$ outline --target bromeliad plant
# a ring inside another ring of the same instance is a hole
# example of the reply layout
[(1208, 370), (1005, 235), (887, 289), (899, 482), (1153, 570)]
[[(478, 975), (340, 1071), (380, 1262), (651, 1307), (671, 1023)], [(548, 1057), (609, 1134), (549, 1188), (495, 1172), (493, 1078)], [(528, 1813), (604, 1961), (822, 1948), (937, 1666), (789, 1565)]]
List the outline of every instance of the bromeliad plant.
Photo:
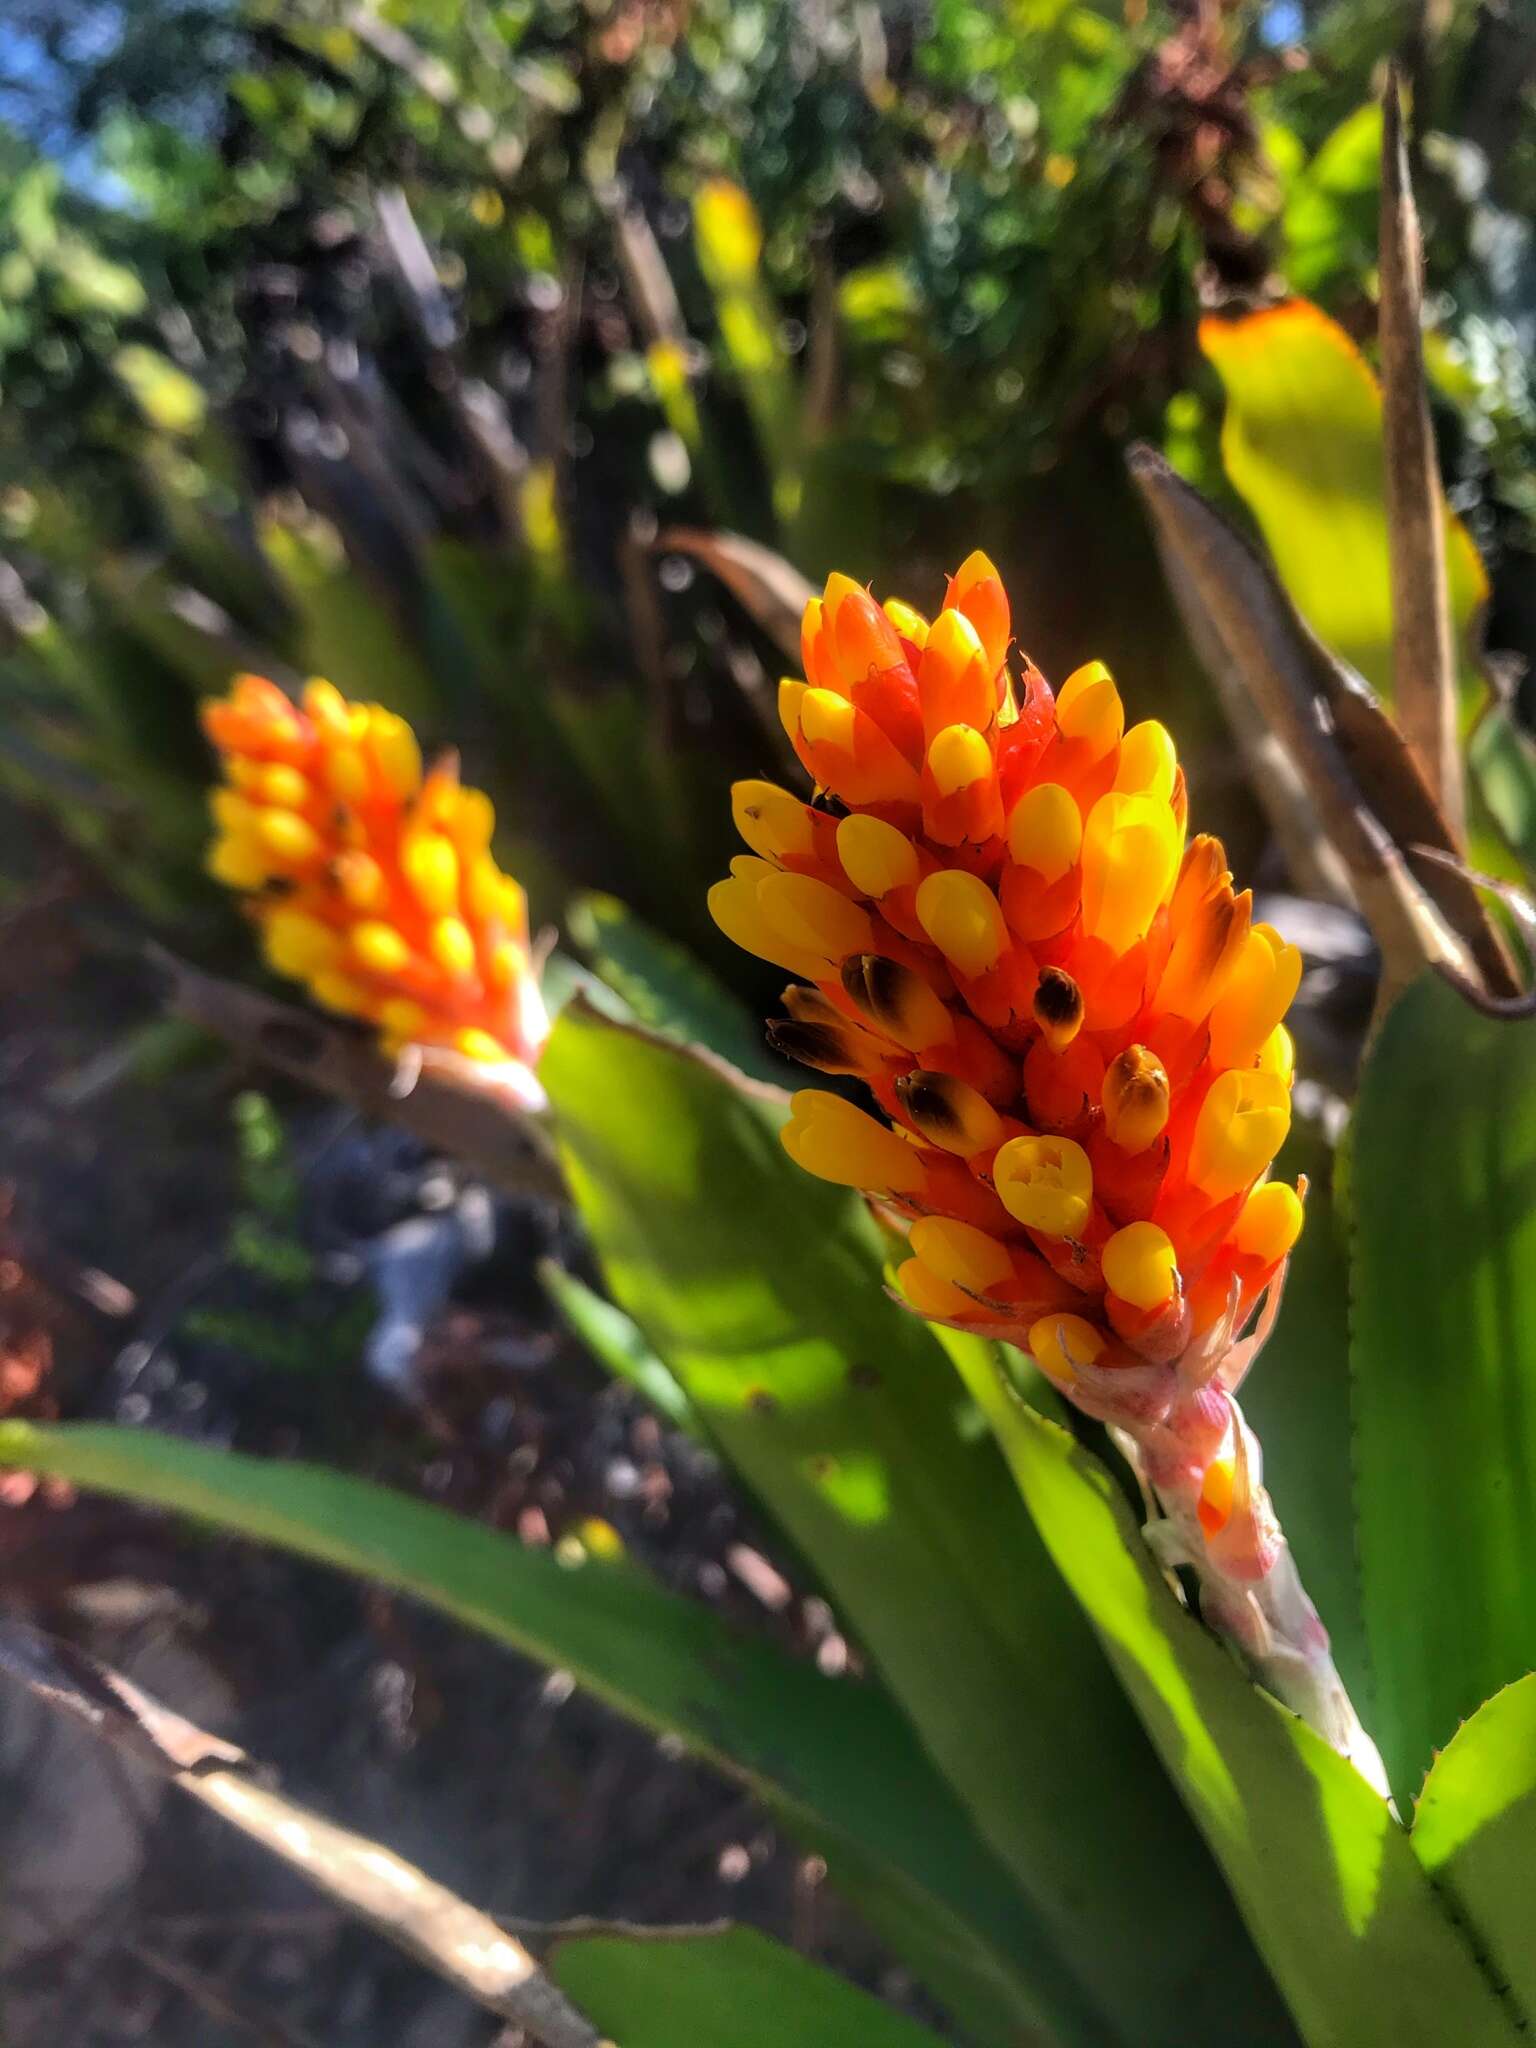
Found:
[[(1126, 726), (1115, 682), (1094, 663), (1052, 688), (1012, 647), (1008, 601), (980, 554), (958, 570), (933, 621), (835, 576), (805, 611), (805, 677), (782, 685), (781, 711), (814, 793), (739, 783), (732, 809), (750, 849), (710, 899), (727, 934), (796, 976), (771, 1043), (872, 1099), (878, 1115), (830, 1088), (784, 1097), (698, 1049), (741, 1041), (730, 999), (610, 905), (588, 923), (602, 1004), (572, 998), (547, 1032), (520, 891), (493, 863), (491, 807), (388, 714), (312, 683), (299, 703), (249, 677), (205, 714), (224, 766), (210, 866), (243, 894), (272, 967), (301, 982), (408, 1100), (453, 1067), (483, 1122), (548, 1126), (613, 1299), (551, 1273), (556, 1300), (599, 1359), (723, 1455), (806, 1562), (864, 1655), (864, 1677), (834, 1682), (731, 1635), (622, 1561), (591, 1557), (580, 1571), (357, 1481), (106, 1429), (10, 1427), (0, 1457), (177, 1509), (382, 1579), (569, 1670), (603, 1698), (741, 1777), (832, 1875), (975, 2044), (1066, 2043), (1513, 2044), (1536, 2011), (1536, 1985), (1515, 1901), (1536, 1872), (1531, 1615), (1498, 1574), (1535, 1533), (1517, 1499), (1466, 1515), (1468, 1474), (1497, 1475), (1510, 1384), (1532, 1369), (1536, 1266), (1520, 1256), (1536, 1132), (1532, 1025), (1475, 1018), (1435, 982), (1414, 985), (1387, 1019), (1367, 1071), (1352, 1168), (1355, 1357), (1328, 1351), (1340, 1304), (1317, 1289), (1276, 1322), (1280, 1282), (1302, 1226), (1302, 1190), (1273, 1169), (1291, 1121), (1292, 1043), (1284, 1023), (1301, 962), (1236, 889), (1216, 841), (1187, 834), (1187, 794), (1171, 736), (1155, 721)], [(772, 1949), (633, 1950), (556, 1950), (553, 1974), (616, 2039), (687, 2048), (700, 2032), (755, 2048), (753, 2013), (793, 1999), (799, 2039), (827, 2047), (925, 2038)], [(1340, 1601), (1349, 1668), (1386, 1736), (1386, 1767), (1353, 1709), (1272, 1508), (1236, 1388), (1271, 1332), (1290, 1408), (1281, 1484), (1311, 1572), (1347, 1585), (1335, 1546), (1358, 1539), (1369, 1568), (1363, 1619)], [(1462, 1361), (1458, 1431), (1419, 1458), (1393, 1413), (1429, 1420), (1434, 1382), (1413, 1364), (1415, 1318)], [(1455, 1557), (1414, 1539), (1380, 1474), (1390, 1436), (1459, 1536)], [(1432, 1291), (1402, 1265), (1417, 1202), (1459, 1261)], [(1343, 1375), (1352, 1367), (1362, 1466), (1337, 1494)], [(1404, 1128), (1439, 1145), (1439, 1193), (1411, 1197)], [(1459, 1559), (1476, 1559), (1487, 1618), (1469, 1626)], [(1406, 1563), (1380, 1571), (1384, 1519)]]
[[(1370, 690), (1303, 630), (1270, 572), (1191, 490), (1144, 454), (1133, 461), (1198, 647), (1284, 740), (1277, 820), (1314, 819), (1381, 941), (1392, 1006), (1365, 1068), (1344, 1196), (1349, 1259), (1274, 1165), (1290, 1124), (1297, 955), (1235, 889), (1216, 841), (1187, 835), (1187, 789), (1167, 731), (1124, 721), (1115, 682), (1092, 663), (1053, 691), (1012, 649), (1008, 599), (984, 556), (961, 566), (934, 621), (835, 576), (804, 614), (804, 677), (782, 685), (782, 719), (813, 793), (738, 784), (732, 808), (750, 850), (710, 900), (727, 935), (793, 974), (777, 1050), (867, 1091), (880, 1115), (822, 1088), (787, 1099), (678, 1040), (740, 1048), (744, 1021), (698, 970), (605, 905), (586, 922), (606, 1011), (573, 999), (547, 1031), (521, 893), (493, 862), (491, 808), (389, 713), (312, 683), (300, 703), (250, 677), (205, 716), (224, 765), (211, 867), (245, 896), (270, 963), (339, 1015), (337, 1056), (309, 1070), (410, 1115), (448, 1089), (456, 1141), (476, 1154), (514, 1119), (548, 1128), (613, 1299), (551, 1274), (555, 1297), (596, 1355), (724, 1457), (804, 1561), (862, 1653), (864, 1677), (836, 1682), (732, 1635), (622, 1561), (561, 1562), (354, 1480), (109, 1429), (5, 1427), (0, 1458), (170, 1507), (384, 1580), (569, 1671), (607, 1701), (737, 1775), (809, 1849), (974, 2044), (1186, 2048), (1189, 2041), (1509, 2048), (1536, 2022), (1536, 1977), (1522, 1903), (1536, 1884), (1536, 1617), (1530, 1489), (1505, 1482), (1536, 1455), (1536, 1034), (1512, 932), (1487, 913), (1462, 856), (1455, 748), (1423, 762)], [(710, 1942), (649, 1952), (627, 1939), (557, 1948), (550, 1967), (591, 2027), (509, 1947), (497, 2007), (550, 2047), (735, 2045), (918, 2046), (925, 2034), (775, 1949)], [(1433, 571), (1444, 519), (1422, 432), (1384, 436), (1393, 585)], [(1236, 1389), (1267, 1335), (1269, 1461), (1379, 1753), (1351, 1705), (1272, 1508)], [(1452, 731), (1450, 633), (1392, 611), (1395, 694)], [(258, 1049), (325, 1041), (263, 1014)], [(1279, 1281), (1292, 1250), (1310, 1278), (1277, 1320)], [(1383, 362), (1402, 417), (1403, 351)]]

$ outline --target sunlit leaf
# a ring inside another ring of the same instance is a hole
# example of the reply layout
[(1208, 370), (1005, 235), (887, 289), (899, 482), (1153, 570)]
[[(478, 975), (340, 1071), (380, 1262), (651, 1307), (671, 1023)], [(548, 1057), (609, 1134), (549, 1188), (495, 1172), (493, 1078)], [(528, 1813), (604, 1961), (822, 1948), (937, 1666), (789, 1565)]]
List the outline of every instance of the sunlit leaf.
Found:
[[(1234, 320), (1210, 317), (1201, 322), (1200, 343), (1221, 377), (1227, 397), (1221, 446), (1228, 476), (1253, 513), (1291, 599), (1318, 637), (1390, 699), (1392, 631), (1381, 395), (1375, 377), (1348, 334), (1315, 305), (1296, 299)], [(1447, 510), (1447, 562), (1453, 621), (1467, 687), (1479, 689), (1471, 637), (1474, 619), (1488, 597), (1487, 576), (1464, 525)]]
[(1436, 1748), (1491, 1694), (1536, 1666), (1536, 1202), (1536, 1022), (1496, 1022), (1471, 1012), (1444, 983), (1426, 978), (1391, 1010), (1366, 1065), (1351, 1145), (1353, 1411), (1364, 1616), (1377, 1682), (1376, 1734), (1400, 1799), (1412, 1795)]
[(1085, 1609), (1214, 1852), (1310, 2048), (1359, 2048), (1366, 2043), (1392, 2043), (1397, 2048), (1442, 2048), (1449, 2041), (1513, 2048), (1516, 2030), (1416, 1862), (1398, 1822), (1350, 1764), (1242, 1676), (1228, 1654), (1184, 1612), (1152, 1559), (1119, 1490), (1105, 1468), (1061, 1429), (1019, 1402), (1003, 1439), (1021, 1490), (1059, 1567)]
[(569, 1327), (608, 1372), (635, 1388), (652, 1407), (675, 1427), (697, 1435), (700, 1427), (687, 1397), (672, 1374), (654, 1352), (631, 1318), (557, 1263), (547, 1259), (540, 1264), (540, 1279)]
[(39, 1427), (0, 1423), (0, 1465), (19, 1466), (187, 1516), (216, 1530), (265, 1542), (408, 1593), (501, 1643), (563, 1670), (612, 1708), (654, 1729), (680, 1735), (692, 1751), (743, 1781), (828, 1861), (834, 1879), (988, 2048), (1008, 2048), (1026, 2036), (1036, 1999), (1018, 1971), (1030, 1930), (1000, 1871), (886, 1699), (876, 1689), (822, 1679), (814, 1670), (729, 1630), (707, 1609), (663, 1592), (628, 1565), (590, 1563), (571, 1567), (488, 1528), (369, 1483), (311, 1466), (219, 1452), (145, 1431), (87, 1425)]
[(716, 1932), (677, 1934), (594, 1935), (561, 1941), (552, 1958), (551, 1973), (593, 2023), (627, 2048), (702, 2048), (705, 2043), (741, 2048), (941, 2048), (937, 2035), (755, 1930), (734, 1928)]
[(567, 911), (567, 928), (604, 982), (622, 997), (632, 1017), (650, 1029), (721, 1055), (741, 1071), (772, 1083), (784, 1080), (785, 1068), (768, 1055), (762, 1026), (687, 950), (652, 930), (613, 897), (593, 892), (576, 899)]
[(1487, 1701), (1459, 1730), (1433, 1763), (1418, 1800), (1411, 1842), (1425, 1868), (1462, 1915), (1480, 1951), (1509, 1986), (1510, 1997), (1528, 2028), (1536, 2016), (1536, 1948), (1531, 1941), (1530, 1902), (1536, 1894), (1536, 1675), (1526, 1675)]

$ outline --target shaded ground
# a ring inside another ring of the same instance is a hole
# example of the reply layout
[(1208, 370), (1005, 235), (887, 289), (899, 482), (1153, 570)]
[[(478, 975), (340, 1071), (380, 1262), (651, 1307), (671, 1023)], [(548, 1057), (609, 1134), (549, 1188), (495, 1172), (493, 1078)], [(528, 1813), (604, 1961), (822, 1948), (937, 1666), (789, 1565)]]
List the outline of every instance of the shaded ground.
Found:
[[(550, 1325), (531, 1268), (563, 1228), (548, 1212), (498, 1210), (493, 1251), (430, 1329), (417, 1405), (394, 1401), (359, 1364), (373, 1312), (355, 1248), (372, 1231), (463, 1194), (437, 1167), (315, 1105), (283, 1101), (278, 1123), (238, 1095), (259, 1080), (205, 1056), (160, 1085), (153, 999), (119, 933), (102, 946), (101, 909), (59, 870), (4, 913), (0, 941), (17, 968), (0, 997), (0, 1184), (12, 1191), (0, 1238), (0, 1410), (144, 1422), (248, 1450), (309, 1456), (422, 1493), (542, 1544), (600, 1516), (667, 1582), (837, 1668), (849, 1655), (824, 1604), (793, 1589), (706, 1451), (664, 1429)], [(904, 2000), (909, 1989), (749, 1799), (574, 1693), (571, 1684), (377, 1590), (123, 1506), (12, 1484), (0, 1513), (0, 1602), (124, 1667), (170, 1704), (274, 1765), (288, 1791), (389, 1844), (524, 1929), (583, 1915), (657, 1923), (743, 1917)], [(222, 2042), (454, 2048), (495, 2039), (496, 2025), (197, 1811), (4, 1686), (0, 1690), (0, 2033), (10, 2048), (215, 2048)]]

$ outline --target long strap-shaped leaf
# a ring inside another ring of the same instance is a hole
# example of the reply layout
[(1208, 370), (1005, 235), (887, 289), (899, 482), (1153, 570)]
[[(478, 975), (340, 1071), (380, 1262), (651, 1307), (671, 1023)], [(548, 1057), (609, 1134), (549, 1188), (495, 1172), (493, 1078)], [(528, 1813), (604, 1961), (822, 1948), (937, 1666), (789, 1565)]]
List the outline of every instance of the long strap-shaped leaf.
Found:
[(1002, 1874), (886, 1699), (874, 1688), (835, 1682), (723, 1627), (707, 1609), (666, 1594), (626, 1566), (594, 1565), (572, 1570), (491, 1530), (370, 1483), (309, 1466), (217, 1452), (149, 1432), (90, 1425), (31, 1426), (0, 1424), (0, 1463), (57, 1474), (82, 1486), (164, 1508), (401, 1589), (517, 1651), (571, 1671), (585, 1688), (634, 1721), (681, 1734), (692, 1750), (750, 1786), (826, 1857), (835, 1879), (981, 2041), (1003, 2047), (1033, 2036), (1040, 2020), (1034, 1992), (1017, 1967), (1030, 1933)]
[(626, 2048), (789, 2048), (940, 2048), (938, 2036), (780, 1944), (747, 1928), (705, 1931), (586, 1935), (559, 1943), (552, 1966), (559, 1981)]
[(1504, 1023), (1475, 1015), (1445, 986), (1426, 979), (1409, 990), (1387, 1016), (1365, 1070), (1352, 1138), (1349, 1192), (1353, 1235), (1351, 1356), (1358, 1520), (1364, 1614), (1377, 1682), (1377, 1734), (1400, 1800), (1412, 1796), (1434, 1753), (1483, 1699), (1536, 1666), (1536, 1145), (1536, 1022)]

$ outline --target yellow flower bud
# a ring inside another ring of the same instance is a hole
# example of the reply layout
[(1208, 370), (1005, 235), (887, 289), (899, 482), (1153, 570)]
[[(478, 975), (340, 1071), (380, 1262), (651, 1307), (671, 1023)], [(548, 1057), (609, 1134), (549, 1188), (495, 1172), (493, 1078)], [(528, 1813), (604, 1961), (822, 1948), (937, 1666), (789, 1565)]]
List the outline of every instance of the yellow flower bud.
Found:
[(332, 738), (346, 737), (351, 730), (350, 707), (340, 691), (326, 679), (316, 677), (307, 682), (302, 693), (303, 707), (312, 720)]
[(459, 861), (452, 843), (442, 833), (434, 831), (415, 831), (407, 834), (401, 844), (400, 855), (401, 869), (412, 892), (424, 911), (433, 916), (447, 915), (458, 907)]
[(490, 847), (494, 832), (495, 819), (494, 808), (489, 797), (478, 789), (460, 786), (453, 790), (444, 824), (462, 859), (485, 854)]
[(980, 1293), (1005, 1281), (1013, 1271), (1008, 1248), (978, 1228), (951, 1218), (932, 1216), (919, 1219), (911, 1226), (910, 1241), (914, 1252), (926, 1267), (957, 1287)]
[(807, 688), (799, 703), (799, 729), (807, 744), (823, 745), (849, 755), (853, 754), (856, 712), (848, 699), (824, 688)]
[(256, 834), (264, 849), (285, 866), (299, 866), (314, 860), (321, 850), (321, 843), (313, 827), (304, 819), (292, 811), (272, 809), (261, 812), (256, 825)]
[(1101, 1255), (1104, 1278), (1111, 1293), (1136, 1308), (1149, 1311), (1162, 1307), (1174, 1294), (1178, 1259), (1171, 1241), (1163, 1230), (1149, 1221), (1135, 1221), (1113, 1233), (1103, 1246)]
[(758, 901), (758, 876), (753, 870), (766, 869), (766, 863), (740, 857), (732, 863), (732, 876), (713, 885), (707, 895), (707, 906), (714, 922), (728, 938), (746, 951), (803, 978), (814, 980), (825, 976), (826, 963), (819, 956), (787, 941), (769, 920)]
[(1178, 766), (1175, 744), (1167, 730), (1159, 721), (1147, 720), (1130, 729), (1122, 740), (1114, 787), (1117, 792), (1144, 794), (1167, 803), (1172, 794)]
[(1277, 1076), (1256, 1070), (1231, 1070), (1217, 1077), (1200, 1108), (1191, 1145), (1188, 1180), (1213, 1202), (1227, 1199), (1252, 1182), (1271, 1163), (1289, 1131), (1291, 1111), (1289, 1089)]
[(1106, 1349), (1106, 1339), (1084, 1318), (1068, 1314), (1054, 1314), (1039, 1319), (1030, 1329), (1028, 1343), (1030, 1354), (1043, 1372), (1057, 1383), (1070, 1387), (1075, 1376), (1074, 1367), (1094, 1364)]
[(976, 1305), (971, 1298), (930, 1268), (918, 1257), (910, 1257), (896, 1268), (895, 1281), (902, 1298), (915, 1313), (930, 1320), (947, 1320), (963, 1318), (976, 1312)]
[(226, 836), (216, 839), (210, 846), (204, 862), (211, 877), (225, 886), (239, 890), (250, 890), (259, 887), (268, 877), (270, 871), (267, 859), (251, 840)]
[(366, 762), (359, 748), (349, 745), (342, 745), (329, 750), (324, 759), (324, 780), (327, 791), (345, 804), (358, 804), (368, 795), (369, 775)]
[(478, 1027), (465, 1026), (456, 1031), (453, 1037), (453, 1048), (468, 1059), (489, 1064), (504, 1062), (508, 1057), (507, 1048), (491, 1034)]
[(976, 627), (961, 611), (945, 608), (929, 629), (918, 669), (917, 680), (926, 738), (930, 740), (942, 729), (958, 723), (984, 731), (996, 717), (995, 664), (990, 664)]
[(974, 783), (989, 778), (995, 772), (992, 750), (980, 732), (965, 724), (953, 724), (939, 731), (928, 749), (927, 762), (935, 784), (942, 795), (951, 795)]
[(409, 961), (410, 949), (401, 934), (390, 924), (375, 920), (365, 920), (354, 926), (350, 938), (350, 948), (355, 961), (371, 973), (386, 979), (397, 975)]
[(1022, 1136), (1012, 1139), (997, 1152), (992, 1169), (996, 1190), (1006, 1209), (1021, 1223), (1055, 1237), (1077, 1237), (1091, 1214), (1093, 1183), (1091, 1163), (1082, 1147), (1070, 1140), (1052, 1136)]
[(427, 1013), (422, 1005), (407, 998), (388, 998), (380, 1003), (378, 1010), (378, 1024), (387, 1042), (394, 1048), (412, 1041), (419, 1036), (427, 1021)]
[(1037, 872), (1047, 884), (1059, 880), (1079, 859), (1083, 833), (1081, 813), (1073, 796), (1059, 784), (1043, 783), (1028, 791), (1015, 806), (1008, 827), (1009, 854), (1015, 863)]
[(916, 1193), (924, 1185), (925, 1173), (919, 1154), (892, 1130), (842, 1098), (819, 1090), (800, 1090), (790, 1100), (790, 1117), (781, 1130), (781, 1141), (792, 1158), (807, 1171), (840, 1185), (882, 1193)]
[(395, 796), (404, 799), (415, 794), (420, 785), (422, 768), (420, 749), (414, 734), (404, 720), (378, 706), (369, 708), (367, 735), (369, 748), (382, 778)]
[(1233, 1231), (1233, 1242), (1239, 1252), (1268, 1264), (1276, 1262), (1287, 1255), (1299, 1237), (1304, 1217), (1303, 1205), (1295, 1189), (1282, 1182), (1268, 1182), (1255, 1189), (1246, 1202)]
[(839, 962), (849, 954), (866, 951), (873, 945), (874, 931), (867, 911), (831, 886), (813, 877), (770, 869), (758, 882), (756, 899), (771, 928), (790, 944), (827, 962)]
[(982, 643), (988, 669), (994, 677), (1005, 660), (1011, 629), (1011, 617), (1007, 595), (995, 565), (983, 551), (975, 550), (961, 565), (950, 580), (945, 605), (962, 611), (975, 628)]
[(285, 809), (296, 810), (302, 808), (310, 793), (307, 779), (298, 769), (283, 763), (271, 763), (262, 769), (255, 785), (256, 792), (265, 803)]
[(1099, 759), (1120, 741), (1124, 723), (1123, 707), (1115, 683), (1103, 662), (1091, 661), (1070, 674), (1055, 698), (1057, 726), (1064, 738), (1085, 743), (1092, 759)]
[(919, 872), (917, 855), (910, 839), (895, 827), (873, 816), (855, 813), (841, 820), (836, 831), (836, 845), (841, 864), (849, 882), (865, 896), (878, 900), (893, 889), (915, 883)]
[(1282, 940), (1270, 925), (1255, 925), (1210, 1016), (1210, 1058), (1217, 1068), (1247, 1066), (1256, 1056), (1289, 1007), (1299, 985), (1302, 963), (1299, 951)]
[(741, 837), (753, 852), (772, 862), (791, 856), (810, 856), (814, 841), (811, 821), (805, 803), (781, 788), (764, 780), (747, 780), (734, 783), (731, 792), (733, 818)]
[(310, 987), (317, 1001), (323, 1006), (343, 1015), (365, 1017), (370, 1014), (373, 999), (367, 988), (342, 972), (335, 970), (324, 970), (311, 977)]
[(883, 607), (887, 617), (900, 635), (922, 650), (929, 630), (929, 621), (911, 606), (896, 598), (888, 598)]
[(777, 699), (778, 712), (782, 726), (792, 741), (797, 738), (800, 730), (800, 709), (808, 689), (806, 682), (792, 678), (785, 678), (780, 681)]
[(455, 977), (465, 977), (473, 973), (476, 963), (476, 951), (473, 937), (467, 925), (458, 917), (446, 916), (437, 920), (430, 932), (429, 943), (432, 956), (445, 972)]
[(269, 963), (278, 973), (297, 979), (307, 979), (316, 971), (335, 966), (341, 954), (341, 940), (337, 932), (312, 915), (280, 906), (264, 917), (262, 929), (263, 950)]
[(258, 807), (245, 796), (228, 787), (219, 787), (210, 792), (209, 807), (215, 822), (224, 832), (236, 837), (248, 835), (255, 831), (260, 814)]
[(1277, 1024), (1260, 1049), (1256, 1062), (1261, 1070), (1272, 1073), (1288, 1084), (1293, 1077), (1295, 1065), (1295, 1047), (1292, 1033), (1282, 1024)]
[(943, 869), (929, 875), (919, 886), (915, 899), (918, 919), (931, 941), (961, 974), (974, 979), (995, 967), (1007, 944), (1007, 929), (995, 895), (977, 876), (960, 869)]
[(1083, 876), (1082, 925), (1086, 934), (1100, 939), (1117, 952), (1123, 952), (1145, 936), (1156, 911), (1172, 887), (1179, 861), (1179, 834), (1168, 804), (1152, 797), (1111, 792), (1095, 803), (1085, 825), (1082, 853)]

